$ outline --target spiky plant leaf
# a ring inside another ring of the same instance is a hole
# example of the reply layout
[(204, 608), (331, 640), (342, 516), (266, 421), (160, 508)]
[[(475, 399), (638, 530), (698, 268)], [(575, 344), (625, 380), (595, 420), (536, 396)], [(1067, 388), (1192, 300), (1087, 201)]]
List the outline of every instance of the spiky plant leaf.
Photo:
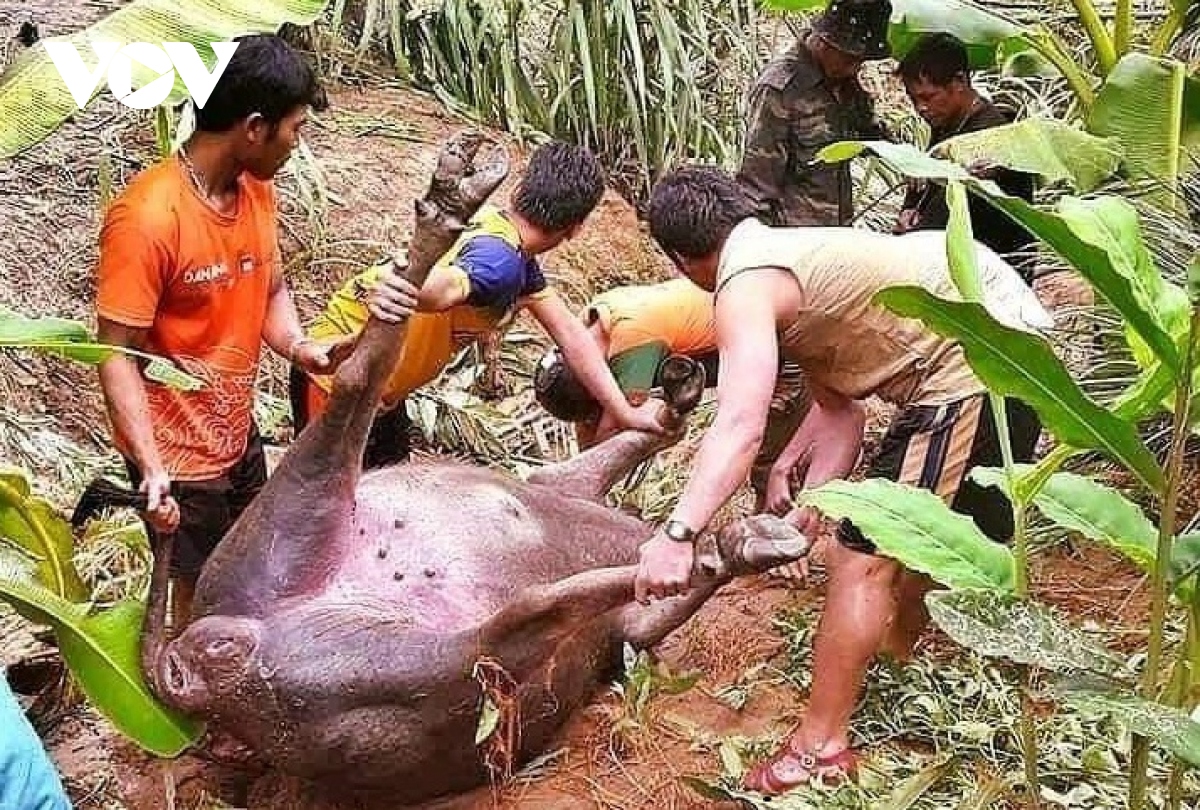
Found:
[(53, 317), (30, 318), (0, 306), (0, 349), (28, 349), (96, 366), (116, 352), (145, 361), (144, 373), (147, 378), (186, 391), (198, 390), (204, 386), (202, 381), (187, 373), (166, 359), (133, 349), (96, 343), (84, 325), (76, 321)]
[(68, 602), (39, 584), (27, 563), (0, 546), (0, 598), (39, 616), (54, 629), (59, 648), (70, 671), (95, 707), (119, 730), (149, 752), (162, 757), (175, 757), (199, 738), (201, 729), (197, 724), (161, 704), (150, 692), (143, 679), (140, 664), (140, 634), (145, 606), (128, 600), (100, 613), (91, 612), (88, 605)]
[(1102, 450), (1134, 472), (1149, 488), (1160, 492), (1164, 477), (1154, 457), (1143, 443), (1134, 425), (1117, 417), (1086, 396), (1048, 343), (1040, 336), (1007, 327), (994, 320), (981, 305), (940, 299), (919, 287), (899, 286), (881, 290), (874, 299), (899, 315), (919, 319), (935, 332), (958, 341), (975, 373), (992, 392), (1021, 399), (1036, 410), (1045, 428), (1065, 444), (1075, 448)]
[(959, 135), (937, 144), (932, 151), (935, 156), (943, 157), (965, 166), (981, 161), (1040, 176), (1047, 183), (1065, 182), (1077, 191), (1086, 192), (1093, 190), (1117, 171), (1123, 155), (1121, 144), (1114, 138), (1100, 138), (1061, 121), (1043, 118), (1027, 118), (1011, 124)]
[(1019, 663), (1057, 671), (1086, 671), (1112, 674), (1122, 666), (1122, 660), (1090, 637), (1067, 624), (1047, 607), (1007, 591), (973, 589), (932, 592), (925, 597), (932, 618), (943, 631), (961, 645), (983, 655), (1003, 658)]
[(1151, 739), (1191, 766), (1200, 768), (1200, 724), (1178, 709), (1111, 689), (1100, 689), (1063, 683), (1055, 691), (1065, 703), (1080, 712), (1105, 714), (1129, 728), (1133, 732)]
[[(90, 70), (97, 62), (91, 43), (176, 42), (192, 43), (210, 71), (216, 62), (209, 43), (228, 40), (240, 34), (276, 32), (285, 22), (304, 26), (313, 22), (326, 7), (328, 0), (258, 0), (249, 3), (232, 0), (134, 0), (87, 28), (67, 36), (50, 39), (72, 43)], [(42, 141), (79, 110), (43, 43), (37, 44), (20, 55), (0, 76), (0, 159), (8, 158)], [(135, 64), (134, 87), (141, 86), (158, 75)], [(167, 104), (178, 104), (188, 92), (177, 74), (175, 88)], [(107, 85), (100, 81), (96, 93)]]
[(951, 588), (990, 588), (1007, 591), (1015, 587), (1014, 561), (1008, 549), (987, 539), (970, 518), (953, 512), (941, 499), (929, 492), (882, 479), (871, 479), (859, 482), (834, 481), (801, 494), (800, 501), (835, 519), (848, 519), (885, 554)]

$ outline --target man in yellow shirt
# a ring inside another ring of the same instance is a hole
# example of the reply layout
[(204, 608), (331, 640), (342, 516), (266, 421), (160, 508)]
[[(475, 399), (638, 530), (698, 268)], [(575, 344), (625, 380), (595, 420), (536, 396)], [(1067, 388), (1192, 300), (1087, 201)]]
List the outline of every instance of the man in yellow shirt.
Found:
[[(419, 311), (410, 320), (402, 353), (386, 385), (381, 408), (369, 440), (364, 462), (368, 469), (407, 459), (409, 453), (408, 420), (403, 401), (415, 390), (438, 376), (457, 350), (482, 337), (505, 329), (521, 308), (527, 308), (552, 337), (584, 385), (624, 428), (661, 431), (652, 408), (635, 409), (622, 393), (594, 342), (560, 297), (548, 287), (537, 257), (576, 235), (603, 195), (604, 175), (595, 157), (586, 149), (562, 142), (551, 142), (536, 149), (506, 211), (488, 205), (477, 214), (449, 252), (435, 266), (419, 295)], [(308, 338), (321, 342), (361, 333), (367, 319), (366, 298), (378, 288), (386, 289), (390, 270), (387, 265), (368, 269), (340, 288), (308, 331)], [(325, 409), (332, 380), (292, 369), (291, 396), (298, 431)]]

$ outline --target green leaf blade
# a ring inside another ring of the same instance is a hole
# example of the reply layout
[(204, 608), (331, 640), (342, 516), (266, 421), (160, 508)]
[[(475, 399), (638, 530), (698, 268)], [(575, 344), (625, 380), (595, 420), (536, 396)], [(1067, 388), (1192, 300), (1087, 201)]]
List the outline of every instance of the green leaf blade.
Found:
[(802, 493), (800, 501), (835, 519), (847, 518), (886, 555), (899, 561), (910, 569), (925, 573), (950, 588), (990, 588), (1007, 591), (1015, 588), (1015, 570), (1013, 558), (1007, 548), (986, 538), (969, 517), (955, 513), (935, 494), (882, 479), (857, 482), (835, 481)]
[(90, 614), (86, 605), (69, 603), (38, 584), (19, 560), (0, 549), (0, 595), (13, 604), (41, 616), (54, 629), (63, 658), (92, 703), (119, 730), (149, 752), (162, 757), (176, 757), (200, 737), (200, 725), (163, 705), (151, 694), (142, 676), (140, 665), (140, 635), (144, 606), (134, 602), (123, 602), (101, 613)]
[[(209, 42), (227, 40), (240, 34), (276, 32), (285, 23), (308, 25), (318, 18), (329, 0), (258, 0), (249, 4), (228, 0), (134, 0), (84, 30), (52, 40), (71, 42), (89, 66), (96, 60), (90, 42), (186, 42), (194, 45), (210, 70), (215, 62)], [(0, 159), (9, 158), (44, 140), (79, 110), (44, 46), (40, 42), (20, 55), (0, 76), (0, 144)], [(179, 103), (187, 90), (177, 76), (175, 89), (168, 103)], [(135, 65), (135, 88), (155, 76)], [(107, 83), (99, 82), (96, 93), (106, 90)]]
[[(1048, 478), (1034, 499), (1034, 505), (1049, 519), (1061, 527), (1071, 530), (1120, 553), (1145, 570), (1151, 570), (1157, 551), (1157, 530), (1138, 507), (1117, 491), (1085, 476), (1059, 471)], [(975, 468), (969, 475), (982, 485), (1007, 488), (1003, 471), (996, 468)], [(1023, 475), (1033, 470), (1033, 465), (1018, 465), (1018, 473)]]
[(927, 595), (926, 602), (931, 616), (937, 625), (959, 644), (985, 656), (1003, 658), (1014, 662), (1062, 672), (1094, 672), (1112, 674), (1120, 669), (1123, 661), (1089, 636), (1068, 625), (1045, 606), (1019, 597), (1015, 593), (990, 590), (937, 591)]
[(1083, 393), (1048, 343), (1037, 335), (1004, 326), (993, 319), (981, 305), (940, 299), (919, 287), (899, 286), (882, 290), (875, 299), (899, 315), (919, 319), (936, 332), (959, 342), (969, 363), (982, 382), (993, 392), (1022, 399), (1036, 410), (1044, 426), (1062, 442), (1076, 448), (1102, 450), (1125, 465), (1155, 491), (1161, 491), (1164, 476), (1154, 457), (1142, 442), (1134, 426), (1101, 407)]

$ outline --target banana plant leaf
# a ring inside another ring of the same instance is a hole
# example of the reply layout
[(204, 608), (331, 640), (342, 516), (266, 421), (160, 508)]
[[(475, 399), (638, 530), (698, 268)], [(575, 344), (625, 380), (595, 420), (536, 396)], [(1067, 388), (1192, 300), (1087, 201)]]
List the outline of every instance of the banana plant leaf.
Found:
[(993, 319), (981, 305), (940, 299), (920, 287), (898, 286), (879, 291), (874, 300), (900, 315), (919, 319), (935, 332), (958, 341), (978, 378), (993, 392), (1022, 399), (1036, 410), (1045, 428), (1061, 441), (1074, 448), (1102, 450), (1136, 474), (1148, 488), (1161, 493), (1164, 477), (1154, 457), (1142, 442), (1134, 425), (1117, 417), (1086, 396), (1047, 342), (1039, 336), (1002, 325)]
[[(1019, 26), (974, 4), (957, 0), (892, 0), (893, 9), (888, 37), (893, 56), (898, 59), (903, 57), (922, 36), (931, 33), (944, 32), (952, 34), (966, 45), (970, 63), (973, 68), (986, 68), (996, 65), (999, 46), (1005, 44), (1009, 55), (1020, 49), (1013, 42), (1020, 41), (1026, 32)], [(768, 8), (788, 12), (813, 12), (828, 7), (828, 0), (764, 0)]]
[[(995, 183), (973, 177), (959, 164), (933, 157), (910, 145), (879, 141), (863, 142), (851, 141), (834, 144), (818, 153), (819, 159), (834, 163), (869, 151), (894, 170), (908, 176), (944, 182), (959, 180), (1046, 243), (1085, 278), (1124, 318), (1127, 325), (1175, 375), (1181, 370), (1178, 349), (1159, 310), (1156, 293), (1165, 284), (1150, 261), (1137, 258), (1145, 248), (1140, 241), (1140, 226), (1135, 208), (1126, 201), (1110, 196), (1084, 200), (1064, 198), (1057, 212), (1047, 211), (1004, 193)], [(1118, 240), (1105, 231), (1114, 228), (1123, 236)]]
[(1033, 117), (1010, 124), (955, 136), (935, 146), (931, 152), (935, 157), (942, 157), (964, 166), (983, 161), (1041, 177), (1048, 184), (1063, 182), (1078, 192), (1089, 192), (1116, 173), (1122, 161), (1123, 149), (1117, 138), (1102, 138), (1060, 121)]
[(1187, 75), (1187, 66), (1177, 60), (1154, 57), (1141, 53), (1129, 53), (1120, 60), (1106, 79), (1087, 118), (1087, 129), (1096, 135), (1117, 138), (1124, 146), (1126, 171), (1135, 180), (1152, 182), (1151, 198), (1167, 209), (1180, 210), (1181, 205), (1176, 190), (1184, 159), (1184, 151), (1200, 144), (1200, 81)]
[(116, 352), (147, 361), (143, 371), (147, 378), (186, 391), (198, 390), (204, 386), (203, 382), (164, 358), (127, 348), (96, 343), (84, 325), (76, 321), (52, 317), (30, 318), (0, 306), (0, 349), (29, 349), (96, 366)]
[(834, 519), (848, 519), (885, 554), (951, 588), (982, 588), (1009, 591), (1015, 587), (1014, 559), (1006, 547), (988, 540), (970, 518), (954, 512), (937, 496), (929, 492), (882, 479), (871, 479), (859, 482), (834, 481), (802, 493), (799, 500)]
[[(90, 43), (175, 42), (192, 43), (209, 69), (216, 63), (210, 44), (248, 33), (276, 32), (284, 23), (310, 25), (324, 10), (329, 0), (257, 0), (248, 3), (231, 0), (134, 0), (93, 25), (68, 36), (52, 38), (72, 43), (90, 70), (97, 60)], [(11, 157), (41, 142), (79, 110), (43, 44), (38, 43), (20, 55), (0, 77), (0, 159)], [(186, 97), (186, 89), (177, 75), (175, 89), (166, 104), (175, 105)], [(152, 71), (138, 70), (135, 62), (134, 88), (156, 77)], [(97, 93), (108, 85), (102, 81), (97, 85)]]
[(140, 633), (145, 606), (127, 600), (101, 612), (92, 612), (87, 604), (71, 603), (43, 587), (34, 579), (32, 567), (18, 555), (0, 546), (0, 597), (53, 628), (62, 655), (71, 673), (91, 702), (116, 728), (150, 753), (164, 757), (176, 757), (200, 737), (201, 726), (158, 702), (145, 684), (140, 667)]
[(89, 594), (73, 561), (74, 541), (69, 524), (58, 515), (50, 504), (32, 494), (29, 480), (22, 470), (0, 468), (0, 546), (6, 543), (17, 548), (33, 561), (35, 578), (46, 589), (70, 602), (80, 602), (86, 600)]

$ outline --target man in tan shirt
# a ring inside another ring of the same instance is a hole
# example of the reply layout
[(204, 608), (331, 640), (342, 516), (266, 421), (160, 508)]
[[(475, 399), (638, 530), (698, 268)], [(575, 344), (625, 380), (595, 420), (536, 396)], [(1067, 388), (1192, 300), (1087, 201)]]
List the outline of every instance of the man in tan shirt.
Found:
[[(1000, 464), (1001, 458), (985, 388), (966, 363), (961, 346), (927, 329), (920, 321), (900, 317), (871, 302), (878, 290), (897, 285), (918, 285), (943, 298), (959, 298), (947, 268), (944, 231), (897, 236), (847, 228), (771, 228), (753, 219), (754, 203), (729, 175), (712, 168), (685, 168), (666, 176), (653, 190), (649, 217), (653, 238), (691, 280), (714, 293), (720, 374), (717, 415), (697, 454), (691, 477), (669, 520), (642, 548), (636, 591), (641, 602), (686, 593), (694, 557), (693, 539), (744, 482), (763, 436), (780, 357), (800, 365), (812, 389), (813, 407), (776, 464), (786, 487), (786, 475), (803, 457), (809, 459), (803, 487), (814, 487), (849, 474), (859, 459), (864, 422), (861, 400), (874, 394), (899, 406), (898, 414), (866, 467), (866, 476), (887, 478), (935, 492), (996, 540), (1008, 540), (1012, 530), (1010, 508), (998, 490), (984, 490), (963, 477), (973, 465)], [(828, 550), (829, 582), (827, 600), (814, 645), (813, 684), (806, 717), (782, 750), (746, 775), (748, 788), (776, 794), (811, 779), (854, 775), (855, 759), (849, 748), (848, 726), (868, 663), (881, 650), (906, 658), (927, 620), (922, 599), (933, 583), (874, 553), (873, 545), (849, 521), (842, 521)], [(1015, 270), (987, 247), (976, 246), (987, 310), (1008, 326), (1029, 330), (1050, 326), (1050, 318)], [(1040, 429), (1035, 413), (1015, 399), (1007, 404), (1015, 458), (1029, 461)], [(811, 538), (819, 529), (819, 516), (805, 508), (788, 516)]]

